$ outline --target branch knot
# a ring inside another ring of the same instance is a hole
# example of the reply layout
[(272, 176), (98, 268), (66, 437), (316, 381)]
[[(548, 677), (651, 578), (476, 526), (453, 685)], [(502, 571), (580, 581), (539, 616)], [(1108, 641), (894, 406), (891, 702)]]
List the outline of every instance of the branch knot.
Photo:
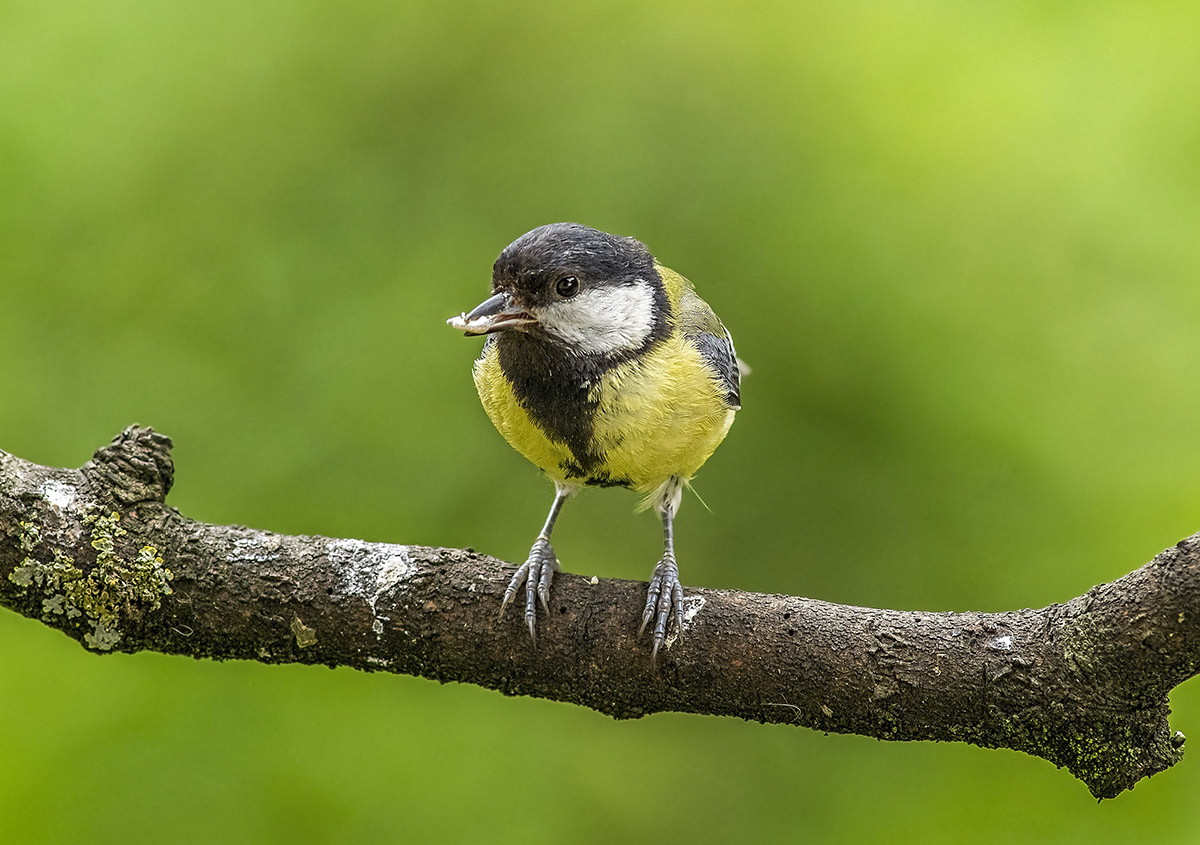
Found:
[(173, 483), (174, 466), (170, 453), (173, 444), (170, 438), (155, 431), (151, 428), (134, 425), (127, 428), (108, 445), (96, 451), (90, 461), (81, 468), (81, 472), (106, 488), (116, 502), (128, 506), (148, 501), (163, 502)]

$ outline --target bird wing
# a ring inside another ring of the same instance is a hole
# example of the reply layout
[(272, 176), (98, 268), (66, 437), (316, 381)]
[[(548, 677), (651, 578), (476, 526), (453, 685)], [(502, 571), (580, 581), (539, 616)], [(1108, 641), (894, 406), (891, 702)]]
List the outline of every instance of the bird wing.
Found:
[(739, 364), (731, 335), (707, 303), (689, 288), (684, 289), (680, 304), (679, 327), (685, 338), (692, 342), (725, 390), (726, 399), (731, 409), (740, 409), (740, 375)]

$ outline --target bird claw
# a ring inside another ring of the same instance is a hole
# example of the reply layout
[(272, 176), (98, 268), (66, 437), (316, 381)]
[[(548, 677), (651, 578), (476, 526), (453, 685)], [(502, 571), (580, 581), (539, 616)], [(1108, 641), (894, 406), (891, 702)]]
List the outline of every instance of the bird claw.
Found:
[(531, 639), (536, 643), (536, 627), (537, 605), (539, 600), (545, 613), (549, 615), (548, 601), (554, 574), (559, 568), (555, 554), (548, 540), (540, 536), (533, 546), (526, 562), (519, 567), (506, 588), (499, 613), (501, 618), (507, 607), (515, 598), (522, 586), (525, 586), (526, 599), (524, 617)]
[(656, 661), (659, 650), (666, 642), (669, 620), (674, 616), (678, 636), (682, 636), (683, 614), (683, 591), (678, 576), (678, 566), (673, 556), (668, 554), (656, 565), (649, 586), (646, 603), (639, 632), (639, 637), (644, 633), (648, 624), (653, 620), (654, 624), (652, 631), (652, 662)]

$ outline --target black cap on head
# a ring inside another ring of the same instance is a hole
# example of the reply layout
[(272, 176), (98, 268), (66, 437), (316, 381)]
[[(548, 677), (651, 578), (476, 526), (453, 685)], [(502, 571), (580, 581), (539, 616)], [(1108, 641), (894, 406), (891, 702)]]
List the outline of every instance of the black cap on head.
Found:
[(584, 285), (630, 284), (639, 279), (659, 284), (653, 257), (642, 243), (634, 238), (617, 236), (575, 223), (553, 223), (533, 229), (511, 243), (501, 253), (493, 266), (493, 290), (516, 290), (527, 297), (537, 299), (553, 283), (565, 276), (577, 276)]

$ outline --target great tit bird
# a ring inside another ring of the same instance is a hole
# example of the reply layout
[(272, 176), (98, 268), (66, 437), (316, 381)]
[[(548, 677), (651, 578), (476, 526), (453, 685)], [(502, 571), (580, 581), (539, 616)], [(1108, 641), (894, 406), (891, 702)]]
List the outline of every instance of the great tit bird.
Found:
[(641, 242), (572, 223), (556, 223), (533, 229), (505, 247), (493, 266), (492, 295), (473, 310), (446, 321), (469, 336), (489, 334), (472, 374), (485, 411), (506, 441), (551, 478), (557, 491), (545, 523), (527, 559), (512, 578), (503, 596), (500, 615), (525, 585), (525, 621), (534, 639), (538, 599), (547, 613), (552, 579), (559, 566), (549, 538), (563, 504), (584, 486), (625, 487), (644, 495), (643, 507), (653, 506), (662, 518), (665, 542), (663, 556), (654, 569), (638, 635), (652, 622), (652, 660), (664, 644), (671, 616), (681, 631), (683, 594), (674, 550), (673, 523), (684, 486), (724, 439), (740, 406), (740, 369), (730, 334), (685, 278), (658, 263)]

